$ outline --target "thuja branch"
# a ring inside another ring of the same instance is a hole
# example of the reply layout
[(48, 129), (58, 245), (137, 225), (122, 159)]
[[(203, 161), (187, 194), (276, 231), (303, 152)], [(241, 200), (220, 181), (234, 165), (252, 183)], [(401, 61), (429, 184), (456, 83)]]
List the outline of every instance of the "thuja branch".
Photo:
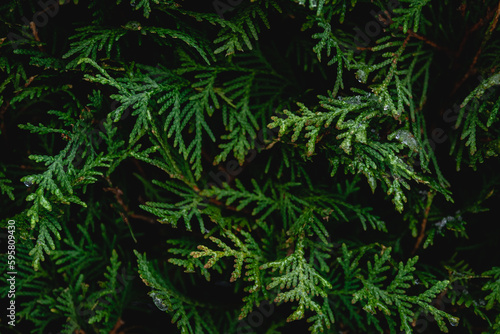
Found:
[(491, 22), (487, 30), (480, 46), (476, 52), (472, 62), (469, 67), (467, 72), (464, 75), (461, 80), (457, 82), (453, 89), (451, 94), (453, 95), (463, 84), (471, 75), (475, 74), (477, 70), (475, 66), (485, 46), (490, 39), (493, 33), (497, 26), (500, 15), (500, 1), (498, 2), (495, 13)]
[[(422, 35), (415, 32), (411, 29), (407, 29), (407, 33), (408, 35), (424, 42), (432, 47), (445, 52), (450, 55), (454, 53), (448, 48), (442, 46), (431, 40), (427, 37)], [(388, 26), (393, 23), (392, 17), (388, 11), (384, 11), (385, 15), (379, 14), (377, 18), (384, 26)], [(404, 27), (403, 26), (399, 26), (397, 27), (399, 31), (404, 31)], [(361, 50), (370, 49), (372, 48), (357, 48)]]
[(421, 230), (414, 247), (412, 253), (413, 256), (417, 251), (424, 239), (425, 235), (426, 227), (428, 220), (428, 218), (432, 204), (433, 199), (436, 194), (437, 193), (433, 191), (429, 191), (427, 195), (427, 201), (421, 225)]

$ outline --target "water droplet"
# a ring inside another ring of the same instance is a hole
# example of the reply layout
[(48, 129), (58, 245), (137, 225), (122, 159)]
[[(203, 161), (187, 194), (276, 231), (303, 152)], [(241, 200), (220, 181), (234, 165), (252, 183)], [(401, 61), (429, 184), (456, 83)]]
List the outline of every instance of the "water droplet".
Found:
[(130, 5), (133, 7), (137, 6), (136, 5), (136, 2), (135, 1), (131, 1)]
[(455, 217), (451, 216), (446, 216), (448, 217), (445, 217), (441, 220), (440, 221), (435, 223), (435, 226), (437, 226), (440, 232), (443, 227), (444, 227), (450, 222), (452, 222), (456, 220)]
[(409, 131), (405, 130), (399, 130), (394, 133), (394, 138), (410, 148), (411, 150), (416, 151), (418, 150), (418, 144), (416, 140), (413, 135)]
[(367, 74), (364, 70), (360, 69), (356, 72), (355, 76), (358, 81), (358, 82), (362, 83), (366, 83), (367, 78)]
[(152, 293), (151, 296), (152, 297), (155, 304), (161, 311), (165, 311), (168, 310), (168, 306), (164, 304), (164, 302), (158, 297), (156, 293)]
[(357, 129), (361, 128), (365, 126), (365, 122), (358, 122), (360, 123), (356, 123), (355, 128), (356, 129)]
[(459, 318), (451, 318), (449, 319), (450, 325), (455, 327), (458, 326), (459, 322)]
[(414, 282), (415, 285), (419, 285), (420, 283), (421, 282), (417, 279), (415, 279)]
[(31, 187), (33, 184), (33, 180), (34, 182), (33, 178), (27, 178), (24, 182), (24, 183), (26, 187)]
[(313, 8), (317, 7), (317, 1), (315, 0), (310, 0), (310, 7)]
[(387, 111), (389, 109), (389, 105), (384, 105), (383, 109), (385, 110), (383, 111)]
[(361, 104), (362, 102), (361, 97), (359, 96), (352, 96), (345, 98), (344, 101), (349, 104), (355, 105), (357, 104)]

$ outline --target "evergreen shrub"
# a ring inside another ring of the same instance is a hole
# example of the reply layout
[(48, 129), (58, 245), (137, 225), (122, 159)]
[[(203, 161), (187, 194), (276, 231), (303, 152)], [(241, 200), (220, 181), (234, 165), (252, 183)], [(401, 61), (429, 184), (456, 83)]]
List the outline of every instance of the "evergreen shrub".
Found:
[(11, 0), (0, 3), (0, 146), (1, 238), (2, 300), (16, 303), (14, 320), (3, 307), (0, 333), (422, 333), (500, 333), (499, 171), (500, 135), (500, 4), (498, 0), (47, 0)]

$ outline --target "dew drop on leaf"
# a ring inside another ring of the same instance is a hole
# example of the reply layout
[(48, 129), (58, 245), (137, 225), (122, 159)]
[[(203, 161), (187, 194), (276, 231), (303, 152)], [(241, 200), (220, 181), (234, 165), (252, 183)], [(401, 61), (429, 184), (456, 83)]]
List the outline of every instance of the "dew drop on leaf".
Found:
[(24, 185), (27, 187), (31, 187), (33, 184), (33, 179), (31, 178), (29, 178), (24, 181)]
[(459, 322), (459, 318), (450, 318), (449, 321), (451, 326), (455, 327), (458, 326)]
[(398, 130), (392, 134), (392, 137), (399, 141), (404, 145), (408, 146), (411, 150), (416, 151), (417, 151), (418, 147), (418, 144), (416, 140), (413, 135), (409, 131), (405, 130)]
[(364, 70), (360, 69), (356, 72), (355, 76), (358, 81), (358, 82), (362, 83), (366, 83), (367, 75), (367, 74)]
[(165, 311), (168, 310), (168, 306), (164, 304), (162, 300), (159, 297), (158, 298), (156, 293), (152, 293), (151, 296), (152, 297), (155, 304), (161, 311)]

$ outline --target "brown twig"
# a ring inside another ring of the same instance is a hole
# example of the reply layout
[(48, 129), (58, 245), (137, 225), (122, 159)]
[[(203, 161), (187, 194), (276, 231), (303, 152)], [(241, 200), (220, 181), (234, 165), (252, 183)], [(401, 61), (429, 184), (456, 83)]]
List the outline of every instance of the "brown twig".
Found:
[[(417, 33), (410, 29), (407, 29), (407, 34), (410, 36), (425, 42), (427, 44), (437, 49), (445, 52), (451, 55), (453, 52), (447, 48), (439, 45), (428, 38), (424, 36)], [(387, 10), (383, 13), (385, 13), (386, 17), (382, 16), (380, 13), (378, 17), (377, 17), (380, 22), (386, 26), (388, 26), (393, 23), (393, 21), (388, 11)], [(405, 30), (403, 26), (400, 26), (397, 28), (401, 31)], [(370, 49), (368, 48), (362, 48), (365, 49)]]
[(425, 232), (429, 214), (433, 199), (436, 193), (433, 191), (429, 191), (427, 195), (427, 202), (426, 207), (424, 212), (424, 216), (422, 220), (421, 226), (421, 230), (416, 242), (413, 250), (411, 254), (414, 255), (422, 243), (425, 236)]
[(133, 158), (132, 161), (132, 162), (136, 167), (139, 173), (142, 177), (146, 178), (146, 175), (142, 167), (137, 159)]
[(201, 151), (202, 155), (208, 163), (212, 163), (213, 160), (207, 152), (203, 149)]
[(156, 223), (156, 219), (155, 219), (151, 217), (146, 216), (133, 213), (128, 215), (130, 216), (129, 217), (136, 219), (142, 220), (152, 224)]
[[(123, 192), (120, 188), (116, 187), (106, 187), (108, 188), (103, 188), (104, 191), (108, 191), (113, 193), (117, 202), (121, 207), (123, 209), (123, 213), (121, 210), (119, 213), (127, 225), (129, 225), (129, 217), (132, 218), (141, 220), (146, 221), (153, 224), (156, 223), (156, 219), (146, 216), (138, 214), (133, 213), (125, 203), (122, 198)], [(108, 179), (108, 183), (111, 185), (110, 181)]]
[(127, 205), (124, 202), (121, 196), (123, 195), (123, 191), (117, 187), (107, 187), (102, 189), (107, 192), (109, 192), (108, 191), (113, 193), (115, 197), (116, 200), (127, 214), (127, 216), (123, 215), (123, 212), (120, 212), (120, 214), (127, 225), (129, 224), (128, 217), (127, 219), (128, 214), (129, 210)]
[[(408, 35), (422, 41), (436, 49), (439, 50), (443, 51), (450, 55), (454, 54), (451, 50), (445, 47), (439, 45), (435, 42), (426, 37), (415, 32), (410, 29), (407, 30)], [(399, 27), (400, 30), (404, 29), (402, 28), (404, 27)]]
[[(452, 96), (456, 92), (471, 75), (475, 74), (477, 70), (475, 66), (481, 54), (484, 47), (489, 40), (498, 23), (500, 16), (500, 0), (492, 20), (479, 48), (476, 53), (471, 64), (470, 65), (468, 70), (465, 74), (460, 81), (457, 82), (451, 94)], [(480, 26), (484, 25), (482, 23)]]
[(38, 75), (33, 75), (35, 76), (32, 76), (29, 78), (28, 79), (24, 85), (25, 88), (27, 88), (33, 81)]
[(124, 332), (118, 330), (126, 323), (120, 318), (119, 317), (113, 328), (109, 333), (110, 334), (117, 334), (122, 333)]
[[(39, 39), (38, 31), (36, 27), (36, 25), (34, 21), (31, 21), (29, 24), (30, 27), (34, 37), (37, 42), (41, 42), (40, 37)], [(39, 44), (38, 47), (41, 52), (45, 52), (44, 51), (42, 44)]]
[(477, 23), (473, 25), (470, 29), (466, 30), (465, 34), (463, 38), (455, 55), (455, 58), (461, 57), (460, 56), (471, 34), (480, 28), (488, 21), (493, 17), (494, 12), (490, 10), (487, 13), (486, 17), (480, 19)]

